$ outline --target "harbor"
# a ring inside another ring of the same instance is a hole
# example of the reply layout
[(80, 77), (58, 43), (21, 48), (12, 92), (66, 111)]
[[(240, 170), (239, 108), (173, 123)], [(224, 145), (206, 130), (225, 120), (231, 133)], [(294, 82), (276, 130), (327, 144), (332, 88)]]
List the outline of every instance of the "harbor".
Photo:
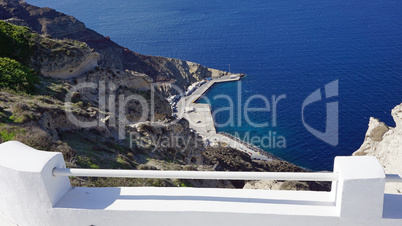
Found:
[(238, 81), (242, 78), (243, 74), (229, 74), (218, 78), (214, 78), (198, 83), (198, 87), (190, 87), (191, 92), (187, 91), (185, 96), (181, 97), (175, 104), (176, 110), (176, 117), (180, 118), (184, 118), (188, 120), (191, 128), (202, 137), (207, 146), (224, 146), (234, 148), (249, 154), (252, 159), (269, 161), (273, 160), (273, 158), (261, 152), (261, 149), (256, 148), (241, 141), (220, 133), (217, 133), (213, 119), (211, 107), (209, 104), (197, 103), (197, 100), (212, 87), (215, 83), (228, 82), (233, 82)]

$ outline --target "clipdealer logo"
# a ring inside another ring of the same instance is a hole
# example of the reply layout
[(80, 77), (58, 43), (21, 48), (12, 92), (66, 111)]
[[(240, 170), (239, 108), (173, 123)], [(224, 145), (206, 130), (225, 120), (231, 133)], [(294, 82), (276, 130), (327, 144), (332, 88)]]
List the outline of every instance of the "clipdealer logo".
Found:
[(324, 132), (315, 129), (306, 123), (305, 120), (304, 114), (306, 106), (314, 103), (319, 101), (323, 101), (327, 99), (332, 99), (339, 95), (339, 84), (338, 79), (332, 82), (325, 85), (324, 92), (325, 98), (321, 97), (323, 96), (321, 89), (318, 89), (309, 95), (304, 101), (302, 105), (302, 120), (303, 124), (308, 131), (315, 136), (325, 142), (333, 146), (337, 146), (339, 142), (339, 105), (338, 101), (331, 101), (326, 103), (326, 123), (325, 121), (326, 128)]

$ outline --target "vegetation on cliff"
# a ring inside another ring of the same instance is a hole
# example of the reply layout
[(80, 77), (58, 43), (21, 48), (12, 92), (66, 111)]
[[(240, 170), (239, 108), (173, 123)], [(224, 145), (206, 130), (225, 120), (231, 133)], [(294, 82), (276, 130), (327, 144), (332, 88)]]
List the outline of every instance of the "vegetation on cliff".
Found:
[(16, 91), (20, 91), (29, 93), (33, 93), (35, 89), (35, 85), (39, 80), (37, 72), (30, 68), (21, 64), (21, 63), (15, 60), (8, 58), (0, 58), (0, 87), (5, 88), (9, 88)]
[(37, 73), (32, 69), (28, 67), (32, 51), (31, 46), (31, 40), (32, 36), (29, 28), (10, 24), (0, 20), (0, 88), (9, 88), (13, 90), (31, 93), (33, 92), (35, 88), (34, 84), (38, 82)]
[(7, 57), (18, 61), (24, 64), (28, 65), (29, 63), (32, 50), (31, 49), (31, 39), (32, 37), (30, 29), (28, 27), (16, 26), (0, 20), (0, 57)]
[(32, 94), (35, 90), (35, 86), (39, 81), (38, 77), (39, 71), (44, 69), (49, 70), (54, 70), (80, 63), (82, 59), (92, 51), (86, 43), (81, 42), (74, 40), (60, 40), (37, 34), (27, 27), (14, 25), (0, 20), (0, 88), (9, 88), (16, 91), (26, 92)]
[[(90, 79), (97, 83), (99, 79), (107, 79), (110, 83), (114, 79), (119, 82), (123, 76), (132, 79), (131, 83), (127, 81), (115, 91), (122, 95), (139, 94), (149, 101), (150, 93), (143, 90), (147, 82), (145, 75), (136, 74), (103, 68), (99, 68), (84, 75), (78, 79), (63, 80), (40, 76), (40, 69), (46, 67), (56, 68), (65, 65), (69, 66), (79, 61), (87, 53), (92, 51), (86, 43), (68, 39), (55, 39), (32, 32), (29, 28), (15, 25), (0, 21), (1, 25), (0, 74), (0, 142), (15, 140), (19, 141), (39, 150), (62, 152), (68, 167), (92, 168), (133, 169), (163, 169), (167, 167), (176, 168), (186, 164), (185, 162), (175, 163), (155, 164), (159, 161), (163, 162), (178, 158), (175, 154), (161, 153), (153, 153), (151, 149), (139, 147), (130, 148), (129, 140), (119, 141), (112, 135), (113, 131), (105, 131), (100, 128), (83, 130), (68, 122), (66, 116), (65, 99), (67, 93), (76, 82), (86, 82)], [(177, 180), (147, 179), (72, 178), (73, 185), (88, 186), (188, 186), (184, 182)], [(71, 106), (71, 112), (82, 120), (87, 121), (96, 120), (99, 114), (97, 95), (93, 96), (84, 92), (73, 95)], [(156, 93), (155, 104), (159, 113), (170, 112), (169, 103)], [(131, 103), (127, 110), (132, 115), (136, 115), (137, 104)], [(137, 83), (143, 81), (140, 90), (136, 90)], [(180, 151), (173, 148), (171, 153), (175, 153), (179, 156)], [(186, 133), (190, 129), (187, 124)], [(152, 165), (146, 165), (152, 160)], [(155, 134), (155, 136), (162, 136), (162, 134)], [(170, 131), (167, 127), (164, 132)], [(76, 131), (80, 131), (79, 135)]]
[[(210, 70), (200, 65), (184, 61), (160, 57), (144, 56), (125, 49), (93, 31), (86, 29), (82, 23), (73, 18), (46, 8), (39, 9), (21, 1), (0, 0), (0, 19), (5, 15), (19, 19), (28, 24), (30, 28), (13, 25), (1, 21), (0, 80), (0, 141), (18, 140), (38, 150), (62, 152), (68, 168), (92, 168), (162, 170), (223, 170), (246, 171), (300, 171), (298, 167), (285, 162), (260, 162), (251, 160), (247, 154), (233, 149), (205, 148), (202, 141), (189, 127), (188, 122), (184, 119), (177, 121), (170, 117), (171, 108), (160, 92), (156, 91), (155, 102), (156, 115), (160, 121), (153, 123), (148, 121), (134, 126), (127, 123), (123, 125), (126, 132), (135, 133), (135, 138), (119, 140), (116, 136), (118, 132), (116, 126), (112, 124), (112, 118), (121, 123), (115, 112), (107, 112), (99, 107), (99, 87), (92, 90), (81, 90), (73, 93), (71, 102), (66, 103), (65, 97), (73, 85), (83, 82), (90, 82), (98, 85), (101, 80), (118, 85), (117, 89), (105, 93), (103, 98), (112, 95), (125, 97), (136, 94), (141, 95), (150, 104), (149, 82), (145, 73), (157, 81), (166, 81), (177, 78), (177, 85), (184, 86), (193, 81), (224, 72)], [(245, 182), (239, 181), (143, 179), (103, 178), (70, 178), (74, 186), (185, 186), (241, 188)], [(90, 47), (98, 49), (101, 54), (101, 66), (83, 74), (79, 77), (64, 80), (38, 76), (43, 68), (56, 71), (63, 68), (80, 63), (87, 55), (94, 52)], [(86, 130), (67, 119), (67, 113), (71, 113), (82, 121), (87, 122), (98, 120), (98, 126)], [(135, 118), (139, 113), (140, 102), (132, 101), (124, 109), (128, 115)], [(174, 136), (183, 138), (183, 142), (173, 143)], [(58, 24), (57, 18), (64, 18), (66, 23)], [(121, 71), (121, 69), (130, 69), (135, 71)], [(86, 43), (72, 39), (86, 40)], [(170, 144), (165, 147), (164, 142)]]

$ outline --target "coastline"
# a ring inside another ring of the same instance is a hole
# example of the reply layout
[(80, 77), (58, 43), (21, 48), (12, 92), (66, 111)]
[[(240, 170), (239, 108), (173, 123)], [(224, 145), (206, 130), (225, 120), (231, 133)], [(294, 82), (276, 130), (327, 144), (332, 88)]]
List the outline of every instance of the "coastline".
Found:
[(275, 160), (286, 161), (284, 160), (279, 158), (267, 152), (256, 146), (255, 146), (243, 141), (237, 137), (234, 136), (228, 133), (224, 132), (218, 132), (218, 133), (228, 137), (231, 139), (235, 140), (243, 144), (251, 149), (256, 150), (254, 151), (258, 152), (263, 155), (267, 156), (267, 157), (272, 159)]
[(244, 152), (250, 155), (253, 160), (261, 160), (265, 161), (280, 160), (276, 157), (271, 155), (256, 147), (222, 133), (217, 133), (211, 111), (211, 106), (208, 104), (196, 103), (196, 101), (216, 83), (239, 81), (245, 74), (229, 74), (218, 78), (212, 78), (204, 82), (197, 88), (181, 98), (172, 104), (173, 108), (177, 109), (177, 113), (176, 117), (181, 118), (186, 118), (189, 122), (190, 128), (199, 134), (203, 138), (204, 142), (207, 146), (228, 146)]

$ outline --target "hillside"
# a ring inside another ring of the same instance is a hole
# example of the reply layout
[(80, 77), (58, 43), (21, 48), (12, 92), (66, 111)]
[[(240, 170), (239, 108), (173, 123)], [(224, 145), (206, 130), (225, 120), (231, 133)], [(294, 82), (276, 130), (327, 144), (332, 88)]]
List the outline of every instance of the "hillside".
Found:
[[(74, 18), (47, 8), (38, 8), (21, 1), (0, 0), (0, 15), (5, 21), (0, 21), (1, 46), (0, 51), (0, 142), (17, 140), (40, 150), (62, 152), (68, 167), (88, 168), (176, 170), (289, 171), (299, 172), (304, 170), (289, 163), (280, 161), (264, 162), (253, 161), (248, 155), (234, 149), (206, 148), (201, 138), (190, 128), (187, 120), (173, 118), (170, 104), (164, 97), (170, 93), (168, 85), (175, 84), (184, 87), (196, 80), (225, 73), (190, 62), (174, 59), (141, 55), (130, 51), (91, 30)], [(240, 181), (142, 179), (104, 178), (70, 178), (74, 186), (190, 186), (205, 187), (242, 188), (246, 182)], [(164, 81), (160, 89), (153, 90), (152, 86)], [(310, 189), (328, 190), (328, 185), (320, 186)], [(85, 88), (75, 89), (83, 84)], [(155, 109), (148, 112), (143, 109)]]
[[(61, 75), (60, 69), (68, 68), (69, 74), (71, 69), (85, 61), (88, 56), (98, 55), (87, 44), (75, 40), (63, 39), (55, 39), (35, 33), (28, 28), (14, 25), (0, 21), (0, 34), (4, 48), (0, 49), (0, 121), (0, 141), (17, 140), (41, 150), (62, 152), (67, 162), (69, 167), (102, 168), (123, 168), (134, 169), (147, 162), (150, 154), (154, 159), (163, 158), (157, 154), (148, 153), (148, 149), (130, 148), (129, 140), (118, 140), (118, 130), (105, 120), (103, 124), (90, 128), (85, 129), (74, 123), (68, 118), (70, 114), (82, 122), (89, 122), (98, 120), (103, 111), (99, 107), (99, 95), (92, 95), (93, 90), (84, 89), (73, 93), (71, 97), (71, 102), (66, 102), (66, 97), (74, 84), (86, 82), (98, 83), (105, 80), (118, 86), (115, 93), (123, 96), (140, 95), (146, 100), (150, 98), (150, 79), (145, 75), (136, 72), (128, 71), (113, 70), (101, 67), (88, 68), (83, 74), (53, 77), (45, 76), (50, 72)], [(170, 106), (160, 93), (156, 91), (154, 100), (157, 118), (169, 121), (168, 117), (171, 113)], [(131, 101), (124, 110), (132, 116), (138, 115), (141, 110), (137, 101)], [(138, 183), (134, 180), (128, 184), (151, 185), (161, 183), (151, 180), (142, 180)], [(72, 182), (92, 186), (98, 184), (91, 179), (81, 180), (77, 179)], [(108, 111), (105, 116), (113, 117), (120, 122), (119, 118), (115, 113)], [(127, 182), (106, 181), (120, 185)], [(79, 136), (75, 133), (80, 130)], [(172, 125), (178, 124), (172, 121)], [(120, 81), (125, 81), (122, 85)]]
[(187, 88), (190, 84), (205, 78), (226, 74), (226, 72), (208, 68), (201, 65), (183, 60), (161, 57), (141, 55), (117, 44), (108, 38), (86, 27), (83, 23), (71, 16), (66, 15), (49, 8), (40, 8), (29, 4), (23, 1), (13, 0), (0, 0), (0, 20), (6, 20), (9, 22), (30, 27), (34, 31), (40, 34), (48, 35), (54, 38), (61, 39), (70, 39), (85, 42), (90, 47), (100, 54), (99, 66), (114, 68), (121, 70), (131, 70), (148, 75), (156, 82), (160, 82), (161, 89), (167, 95), (176, 92), (171, 87), (172, 83), (181, 88)]

